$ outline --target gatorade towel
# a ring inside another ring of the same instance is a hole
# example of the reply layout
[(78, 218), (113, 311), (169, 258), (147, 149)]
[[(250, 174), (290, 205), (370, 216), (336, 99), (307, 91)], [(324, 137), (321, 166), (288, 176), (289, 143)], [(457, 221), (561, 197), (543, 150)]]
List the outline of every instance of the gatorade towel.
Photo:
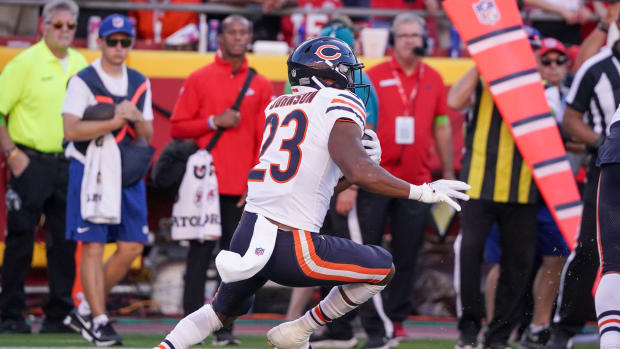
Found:
[(536, 183), (540, 191), (571, 250), (575, 247), (578, 228), (581, 220), (582, 205), (578, 191), (556, 122), (547, 103), (542, 82), (515, 0), (445, 0), (442, 5), (465, 43), (480, 73), (487, 85), (504, 120), (509, 127), (517, 146), (531, 170)]

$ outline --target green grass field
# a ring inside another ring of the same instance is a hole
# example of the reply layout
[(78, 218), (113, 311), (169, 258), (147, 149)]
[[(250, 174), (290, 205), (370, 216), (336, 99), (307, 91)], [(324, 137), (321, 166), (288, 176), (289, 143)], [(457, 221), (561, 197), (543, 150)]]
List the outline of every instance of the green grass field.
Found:
[[(77, 334), (42, 334), (20, 335), (10, 335), (2, 334), (0, 337), (0, 348), (15, 347), (40, 347), (54, 348), (77, 347), (92, 347)], [(159, 343), (165, 334), (122, 334), (125, 348), (151, 348)], [(451, 340), (416, 340), (403, 343), (397, 348), (406, 349), (426, 349), (453, 348), (455, 342)], [(269, 348), (264, 336), (248, 335), (241, 335), (242, 344), (237, 348)], [(575, 349), (593, 349), (599, 346), (595, 344), (587, 345), (576, 345)], [(195, 346), (198, 348), (209, 348), (210, 338), (203, 345)]]

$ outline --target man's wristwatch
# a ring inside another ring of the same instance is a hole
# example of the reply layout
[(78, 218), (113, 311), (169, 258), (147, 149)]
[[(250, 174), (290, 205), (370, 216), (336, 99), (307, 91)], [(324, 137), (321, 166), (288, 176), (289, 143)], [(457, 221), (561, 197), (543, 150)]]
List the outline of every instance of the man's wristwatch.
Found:
[(9, 149), (3, 152), (6, 160), (10, 160), (11, 159), (17, 155), (18, 148), (15, 146), (14, 146)]
[(604, 33), (608, 33), (609, 29), (609, 26), (603, 21), (599, 21), (597, 26), (597, 30), (598, 29), (604, 32)]

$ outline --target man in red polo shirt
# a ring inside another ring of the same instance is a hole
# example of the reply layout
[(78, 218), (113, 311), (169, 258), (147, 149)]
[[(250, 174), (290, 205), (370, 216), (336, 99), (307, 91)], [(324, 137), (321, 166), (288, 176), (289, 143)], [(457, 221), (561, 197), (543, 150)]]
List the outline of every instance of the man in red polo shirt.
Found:
[[(171, 118), (171, 135), (175, 138), (193, 138), (199, 148), (204, 148), (219, 128), (226, 128), (221, 137), (211, 152), (216, 170), (220, 197), (222, 233), (219, 248), (228, 249), (233, 234), (241, 215), (247, 189), (247, 176), (250, 170), (257, 162), (258, 150), (261, 143), (265, 120), (264, 110), (272, 98), (272, 85), (264, 76), (257, 74), (253, 79), (241, 104), (240, 113), (231, 109), (249, 71), (249, 67), (245, 54), (252, 37), (252, 24), (244, 17), (232, 15), (223, 20), (219, 39), (219, 49), (213, 63), (199, 69), (191, 74), (185, 82)], [(188, 254), (183, 303), (184, 313), (188, 315), (204, 305), (206, 270), (212, 258), (216, 242), (192, 240)], [(213, 342), (214, 346), (240, 343), (233, 335), (231, 328), (225, 328), (215, 333)]]
[[(454, 179), (451, 131), (443, 81), (436, 71), (421, 61), (424, 51), (425, 21), (411, 11), (398, 15), (394, 20), (392, 28), (394, 54), (386, 61), (369, 70), (368, 74), (378, 94), (379, 106), (377, 131), (383, 150), (381, 166), (394, 175), (416, 184), (431, 182), (431, 170), (429, 166), (430, 148), (434, 143), (442, 164), (443, 178)], [(422, 243), (424, 230), (429, 216), (430, 205), (413, 201), (389, 198), (360, 190), (357, 205), (362, 234), (365, 244), (380, 244), (386, 224), (390, 220), (392, 241), (391, 248), (396, 269), (395, 277), (385, 291), (385, 312), (394, 324), (394, 338), (408, 338), (401, 324), (412, 311), (410, 299), (412, 292), (412, 284), (419, 249)], [(388, 330), (391, 324), (384, 324)]]

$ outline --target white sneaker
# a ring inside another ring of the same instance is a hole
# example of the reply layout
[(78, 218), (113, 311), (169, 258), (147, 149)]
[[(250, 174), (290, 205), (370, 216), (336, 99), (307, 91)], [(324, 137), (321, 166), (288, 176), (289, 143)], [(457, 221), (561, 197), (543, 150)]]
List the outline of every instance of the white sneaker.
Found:
[(297, 320), (285, 322), (269, 330), (267, 334), (267, 339), (272, 346), (278, 349), (309, 349), (310, 347), (309, 340), (311, 333), (305, 331), (298, 326)]

